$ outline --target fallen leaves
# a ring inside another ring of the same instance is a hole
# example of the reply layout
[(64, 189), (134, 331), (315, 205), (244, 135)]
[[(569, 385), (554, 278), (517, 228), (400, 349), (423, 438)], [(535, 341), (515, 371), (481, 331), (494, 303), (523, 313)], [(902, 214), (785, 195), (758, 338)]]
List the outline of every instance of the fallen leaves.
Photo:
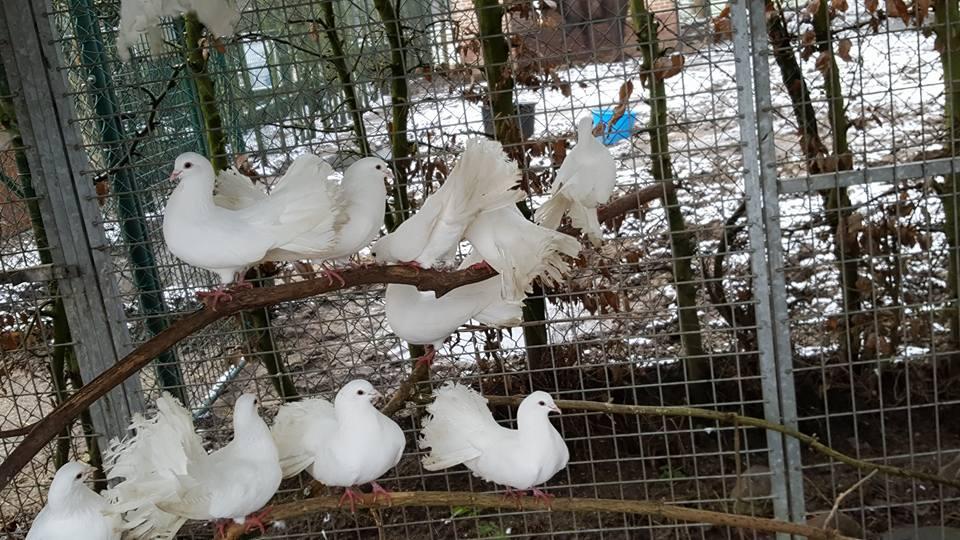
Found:
[(844, 38), (839, 41), (837, 48), (837, 55), (846, 62), (851, 62), (852, 58), (850, 54), (852, 47), (852, 41), (848, 38)]

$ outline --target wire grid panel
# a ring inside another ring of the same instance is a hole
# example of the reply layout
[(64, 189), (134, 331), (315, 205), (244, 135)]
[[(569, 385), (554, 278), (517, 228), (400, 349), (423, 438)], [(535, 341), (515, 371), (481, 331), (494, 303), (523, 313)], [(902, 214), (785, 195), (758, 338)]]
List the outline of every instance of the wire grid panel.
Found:
[[(763, 151), (767, 165), (776, 170), (781, 235), (774, 239), (782, 248), (786, 287), (781, 296), (793, 348), (792, 377), (800, 430), (818, 434), (827, 445), (863, 459), (953, 476), (958, 463), (956, 334), (951, 329), (950, 294), (957, 277), (948, 269), (957, 247), (950, 242), (949, 196), (941, 198), (954, 166), (945, 149), (943, 73), (936, 35), (946, 27), (930, 18), (885, 12), (870, 2), (833, 3), (827, 25), (827, 12), (812, 4), (785, 4), (768, 13), (772, 91), (773, 111), (764, 111), (773, 126)], [(955, 492), (919, 482), (873, 477), (842, 502), (850, 518), (859, 523), (867, 537), (896, 528), (958, 526)], [(804, 453), (802, 478), (807, 512), (829, 511), (838, 495), (865, 476), (818, 455)], [(777, 52), (789, 35), (801, 36), (801, 54)]]
[[(751, 296), (750, 247), (737, 220), (744, 197), (733, 48), (706, 23), (723, 5), (650, 3), (660, 22), (658, 41), (684, 56), (683, 69), (665, 80), (667, 122), (651, 121), (641, 59), (625, 3), (561, 2), (508, 11), (504, 26), (512, 57), (518, 118), (525, 139), (510, 149), (522, 159), (531, 208), (542, 202), (580, 116), (625, 103), (636, 127), (610, 147), (620, 167), (617, 195), (658, 183), (652, 173), (651, 136), (665, 129), (678, 200), (671, 209), (655, 201), (609, 224), (602, 248), (587, 247), (564, 285), (531, 298), (544, 301), (546, 318), (509, 331), (465, 326), (447, 342), (433, 371), (432, 385), (457, 378), (489, 394), (516, 394), (542, 388), (558, 397), (659, 405), (696, 404), (762, 417), (763, 403)], [(131, 63), (121, 66), (113, 49), (119, 2), (75, 0), (54, 3), (43, 19), (54, 27), (56, 58), (67, 85), (88, 166), (76, 179), (96, 186), (120, 301), (135, 341), (142, 342), (197, 305), (192, 295), (214, 283), (212, 275), (180, 264), (164, 247), (160, 227), (164, 200), (172, 188), (166, 176), (175, 156), (186, 150), (212, 152), (191, 68), (185, 64), (183, 22), (164, 24), (165, 50), (152, 58), (137, 50)], [(365, 152), (393, 158), (390, 63), (397, 60), (375, 4), (337, 2), (330, 13), (321, 2), (263, 0), (247, 6), (236, 38), (208, 47), (207, 71), (213, 83), (230, 161), (269, 186), (295, 156), (307, 151), (327, 156), (340, 170)], [(232, 402), (243, 390), (261, 394), (269, 417), (288, 392), (329, 397), (348, 380), (362, 376), (388, 392), (410, 373), (409, 351), (385, 326), (381, 286), (288, 303), (225, 320), (187, 339), (139, 375), (149, 404), (164, 390), (179, 392), (194, 409), (198, 425), (215, 446), (229, 439)], [(570, 412), (559, 421), (572, 454), (571, 464), (548, 485), (556, 495), (667, 500), (702, 508), (768, 515), (771, 507), (764, 433), (738, 433), (718, 424), (670, 418), (632, 418)], [(468, 137), (492, 134), (476, 14), (470, 2), (413, 1), (399, 4), (404, 81), (408, 87), (410, 158), (395, 161), (413, 209), (442, 181)], [(389, 538), (565, 537), (666, 537), (733, 538), (738, 532), (627, 515), (405, 508), (375, 516), (335, 513), (289, 522), (272, 537), (370, 537), (380, 530)], [(459, 469), (429, 474), (420, 467), (415, 445), (421, 407), (404, 410), (401, 422), (408, 435), (408, 454), (384, 483), (393, 489), (494, 489)], [(29, 413), (30, 401), (50, 401), (41, 370), (51, 359), (47, 353), (33, 370), (15, 369), (3, 399), (6, 423), (15, 428), (50, 409)], [(39, 494), (49, 479), (50, 467), (20, 477), (1, 511), (4, 524), (27, 523), (41, 504)], [(692, 292), (700, 347), (692, 362), (683, 363), (691, 331), (679, 329), (677, 286)], [(298, 279), (303, 267), (261, 266), (262, 286)], [(285, 484), (280, 501), (318, 488), (299, 480)], [(694, 365), (707, 366), (707, 382), (694, 385), (687, 375)], [(182, 537), (209, 538), (210, 529), (190, 526)], [(78, 432), (68, 439), (81, 457), (88, 450)], [(342, 54), (335, 54), (329, 28), (336, 27)], [(681, 237), (695, 247), (688, 255), (677, 252)], [(348, 85), (337, 70), (338, 60), (349, 69)], [(687, 234), (669, 233), (679, 217)], [(690, 270), (678, 284), (675, 266)], [(405, 209), (393, 199), (394, 219)], [(511, 410), (496, 411), (508, 423)], [(5, 440), (5, 453), (17, 439)]]

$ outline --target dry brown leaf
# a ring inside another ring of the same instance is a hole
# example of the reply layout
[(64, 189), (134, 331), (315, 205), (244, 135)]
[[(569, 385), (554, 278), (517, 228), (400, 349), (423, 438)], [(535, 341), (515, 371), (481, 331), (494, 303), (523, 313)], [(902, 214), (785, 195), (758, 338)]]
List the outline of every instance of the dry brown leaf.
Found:
[(831, 6), (834, 10), (844, 12), (848, 10), (848, 4), (847, 0), (831, 0)]
[(100, 180), (95, 183), (95, 187), (98, 203), (100, 207), (105, 206), (106, 200), (110, 193), (110, 189), (109, 184), (107, 180)]
[(887, 15), (890, 17), (900, 17), (905, 24), (908, 24), (910, 19), (910, 14), (908, 9), (903, 0), (885, 0)]
[(832, 53), (828, 51), (823, 51), (817, 58), (815, 64), (816, 69), (823, 74), (826, 75), (829, 73), (833, 62), (833, 57)]
[(559, 167), (565, 159), (567, 154), (566, 145), (566, 140), (560, 139), (553, 142), (551, 146), (552, 153), (551, 154), (552, 164)]
[(837, 51), (837, 55), (846, 62), (851, 62), (852, 60), (850, 53), (852, 46), (852, 41), (848, 38), (844, 38), (839, 41)]
[(309, 37), (315, 42), (320, 42), (319, 30), (319, 26), (317, 22), (311, 22), (309, 26), (308, 33)]
[(914, 9), (916, 20), (918, 26), (922, 25), (925, 19), (929, 12), (930, 8), (930, 0), (915, 0), (914, 5)]
[(875, 13), (879, 6), (879, 0), (865, 0), (865, 7), (869, 13)]
[(629, 100), (632, 94), (634, 87), (632, 80), (628, 80), (622, 84), (619, 90), (619, 103), (624, 103)]
[(729, 3), (724, 6), (724, 7), (718, 15), (718, 18), (729, 18), (731, 9), (731, 5)]
[(712, 23), (713, 25), (713, 34), (712, 38), (714, 42), (720, 42), (732, 39), (733, 31), (731, 20), (727, 17), (718, 17), (713, 19)]
[(821, 4), (821, 0), (811, 0), (805, 10), (810, 16), (815, 15), (819, 9)]
[(671, 63), (670, 68), (660, 75), (660, 79), (667, 79), (672, 77), (680, 73), (682, 69), (685, 64), (685, 57), (681, 54), (677, 54), (670, 57)]

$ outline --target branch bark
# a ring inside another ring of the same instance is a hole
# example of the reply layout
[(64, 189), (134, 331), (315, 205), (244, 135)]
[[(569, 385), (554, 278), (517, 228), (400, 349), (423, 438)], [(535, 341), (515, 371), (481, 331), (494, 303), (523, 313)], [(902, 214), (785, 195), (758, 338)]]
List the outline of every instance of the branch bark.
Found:
[[(666, 504), (661, 502), (590, 498), (555, 498), (549, 509), (556, 512), (592, 513), (596, 512), (637, 514), (653, 516), (668, 520), (675, 520), (696, 523), (707, 523), (718, 526), (740, 528), (775, 533), (785, 533), (818, 540), (855, 540), (833, 531), (771, 519), (711, 511)], [(531, 509), (546, 510), (542, 503), (526, 495), (516, 500), (497, 495), (468, 492), (394, 492), (389, 502), (375, 500), (372, 494), (364, 494), (362, 502), (356, 504), (359, 509), (382, 509), (408, 507), (464, 507), (492, 509), (527, 510)], [(339, 499), (335, 497), (316, 497), (274, 506), (270, 514), (270, 522), (286, 520), (340, 509)], [(225, 534), (225, 540), (238, 540), (243, 534), (243, 525), (232, 523)]]
[[(4, 488), (23, 467), (79, 413), (127, 378), (134, 375), (154, 357), (168, 350), (179, 342), (216, 321), (242, 311), (266, 307), (275, 304), (318, 295), (350, 287), (376, 284), (395, 283), (415, 286), (422, 291), (434, 291), (438, 298), (458, 287), (485, 280), (497, 274), (492, 269), (480, 268), (446, 272), (395, 265), (344, 270), (341, 274), (345, 281), (332, 283), (323, 277), (267, 288), (259, 288), (236, 292), (231, 301), (218, 304), (218, 310), (203, 309), (192, 313), (176, 321), (163, 331), (144, 343), (69, 398), (42, 420), (31, 426), (5, 432), (18, 434), (28, 428), (27, 436), (0, 465), (0, 489)], [(601, 208), (598, 213), (599, 219), (605, 221), (640, 208), (644, 204), (657, 199), (663, 191), (659, 184), (626, 194)]]

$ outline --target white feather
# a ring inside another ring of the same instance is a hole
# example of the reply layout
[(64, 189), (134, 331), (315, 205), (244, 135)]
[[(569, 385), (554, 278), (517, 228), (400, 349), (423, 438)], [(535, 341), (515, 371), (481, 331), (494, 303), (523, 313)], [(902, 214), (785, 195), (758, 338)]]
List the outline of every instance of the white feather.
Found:
[(523, 192), (515, 188), (520, 179), (520, 169), (503, 151), (499, 142), (479, 138), (468, 141), (459, 161), (441, 187), (427, 198), (421, 208), (394, 231), (377, 241), (373, 246), (374, 257), (383, 262), (414, 261), (425, 267), (431, 267), (444, 260), (454, 251), (462, 238), (466, 229), (481, 212), (512, 206), (523, 197)]
[(575, 257), (579, 253), (580, 243), (574, 238), (562, 233), (539, 226), (527, 220), (515, 205), (480, 214), (467, 230), (465, 236), (483, 259), (502, 275), (502, 297), (509, 301), (522, 300), (532, 289), (532, 281), (539, 277), (549, 284), (560, 280), (569, 267), (563, 256)]
[(73, 540), (80, 538), (87, 540), (119, 540), (121, 536), (122, 524), (119, 512), (112, 508), (105, 499), (88, 488), (82, 481), (93, 468), (83, 463), (72, 461), (65, 464), (57, 471), (47, 495), (47, 503), (37, 515), (26, 537), (27, 540)]

